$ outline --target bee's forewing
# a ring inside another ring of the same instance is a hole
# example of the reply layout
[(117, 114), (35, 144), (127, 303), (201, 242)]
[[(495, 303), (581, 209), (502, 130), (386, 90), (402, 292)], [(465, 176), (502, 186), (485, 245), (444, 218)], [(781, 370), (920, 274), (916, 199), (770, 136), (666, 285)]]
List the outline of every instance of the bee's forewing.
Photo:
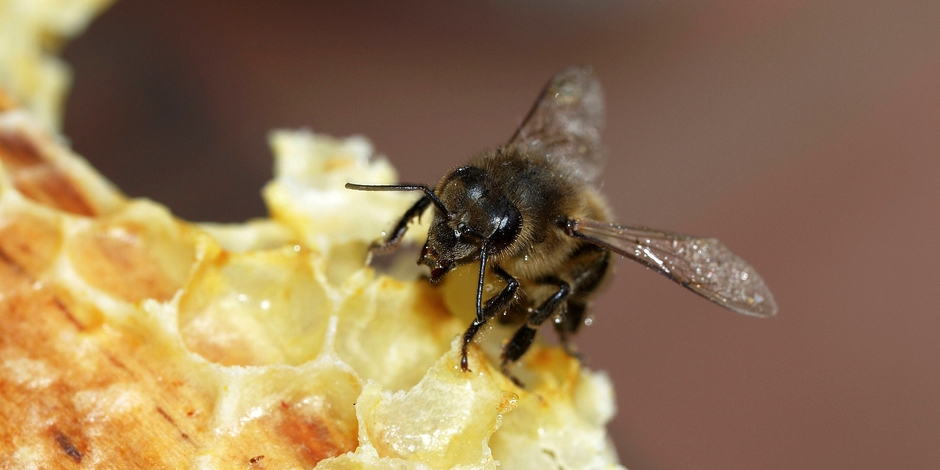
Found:
[(590, 67), (575, 66), (564, 69), (553, 77), (542, 91), (534, 106), (506, 146), (525, 151), (538, 151), (561, 163), (570, 163), (573, 170), (587, 180), (593, 180), (600, 172), (603, 162), (603, 153), (600, 141), (600, 135), (604, 119), (604, 107), (602, 90)]
[(702, 296), (724, 307), (741, 314), (766, 317), (776, 314), (777, 307), (770, 290), (752, 266), (732, 252), (717, 239), (692, 237), (635, 226), (611, 224), (590, 220), (575, 220), (570, 222), (569, 230), (578, 237), (643, 264)]

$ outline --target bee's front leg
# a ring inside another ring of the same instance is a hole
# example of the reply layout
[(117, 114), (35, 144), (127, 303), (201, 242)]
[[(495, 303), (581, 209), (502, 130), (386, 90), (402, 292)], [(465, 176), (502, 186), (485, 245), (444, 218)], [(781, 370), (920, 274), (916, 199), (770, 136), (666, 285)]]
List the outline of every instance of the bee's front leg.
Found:
[(482, 318), (475, 319), (464, 333), (461, 351), (461, 360), (460, 364), (463, 371), (469, 372), (467, 355), (469, 347), (478, 331), (487, 320), (504, 311), (508, 308), (512, 301), (519, 286), (519, 282), (513, 277), (506, 272), (498, 265), (493, 265), (493, 272), (502, 278), (506, 284), (505, 288), (496, 295), (488, 300), (482, 310)]
[(382, 253), (390, 250), (394, 248), (399, 244), (406, 232), (409, 224), (412, 220), (419, 217), (427, 208), (432, 202), (429, 197), (423, 196), (410, 208), (405, 212), (398, 222), (393, 230), (389, 232), (384, 240), (373, 242), (370, 247), (370, 252), (377, 252)]

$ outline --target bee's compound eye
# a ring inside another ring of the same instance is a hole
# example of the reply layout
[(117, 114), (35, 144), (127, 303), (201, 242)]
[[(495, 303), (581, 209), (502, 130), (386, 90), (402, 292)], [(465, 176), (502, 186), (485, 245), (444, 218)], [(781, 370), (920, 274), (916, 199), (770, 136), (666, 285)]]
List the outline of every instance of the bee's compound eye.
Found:
[(518, 210), (514, 207), (510, 207), (495, 221), (496, 229), (490, 238), (493, 247), (498, 250), (504, 249), (512, 243), (520, 232), (522, 223), (522, 217)]
[(459, 223), (457, 228), (454, 232), (457, 239), (465, 238), (471, 240), (471, 241), (476, 240), (483, 238), (480, 234), (468, 225), (464, 223)]

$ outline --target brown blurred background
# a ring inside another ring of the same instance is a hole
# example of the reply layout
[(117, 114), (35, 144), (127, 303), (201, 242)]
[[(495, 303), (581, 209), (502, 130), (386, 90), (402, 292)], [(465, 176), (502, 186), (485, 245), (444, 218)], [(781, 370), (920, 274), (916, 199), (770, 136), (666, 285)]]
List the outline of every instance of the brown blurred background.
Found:
[(459, 7), (441, 3), (178, 0), (124, 0), (110, 9), (64, 52), (77, 74), (64, 126), (76, 149), (129, 194), (160, 200), (185, 219), (236, 221), (265, 214), (259, 193), (272, 168), (265, 134), (274, 127), (304, 127), (335, 135), (364, 134), (397, 165), (403, 180), (431, 183), (474, 152), (500, 144), (510, 136), (547, 78), (568, 64), (592, 64), (605, 86), (609, 110), (605, 141), (611, 153), (602, 183), (620, 220), (684, 232), (717, 236), (756, 266), (773, 289), (781, 309), (777, 318), (762, 320), (731, 314), (624, 260), (615, 280), (595, 306), (595, 322), (578, 339), (592, 367), (608, 370), (616, 385), (619, 414), (609, 427), (623, 463), (631, 469), (940, 469), (940, 247), (940, 3), (816, 0), (656, 2), (490, 1)]

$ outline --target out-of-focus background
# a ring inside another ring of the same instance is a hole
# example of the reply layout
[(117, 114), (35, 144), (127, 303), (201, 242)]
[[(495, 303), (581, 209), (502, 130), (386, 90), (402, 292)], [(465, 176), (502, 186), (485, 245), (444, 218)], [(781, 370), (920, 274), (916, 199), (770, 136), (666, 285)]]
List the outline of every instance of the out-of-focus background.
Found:
[(940, 469), (940, 31), (940, 2), (841, 0), (702, 0), (693, 2), (525, 1), (492, 0), (461, 6), (440, 2), (375, 2), (123, 0), (115, 5), (64, 51), (76, 74), (64, 124), (74, 148), (129, 194), (160, 200), (183, 218), (234, 222), (265, 214), (259, 191), (270, 176), (271, 161), (265, 134), (274, 127), (303, 127), (339, 136), (364, 133), (397, 166), (404, 181), (431, 183), (475, 152), (498, 145), (512, 134), (545, 81), (566, 64), (592, 64), (606, 88), (608, 165), (602, 183), (620, 221), (718, 237), (756, 266), (776, 294), (780, 315), (765, 321), (732, 314), (627, 261), (594, 307), (595, 323), (578, 337), (591, 367), (607, 370), (615, 383), (619, 413), (609, 427), (623, 463), (630, 469)]

